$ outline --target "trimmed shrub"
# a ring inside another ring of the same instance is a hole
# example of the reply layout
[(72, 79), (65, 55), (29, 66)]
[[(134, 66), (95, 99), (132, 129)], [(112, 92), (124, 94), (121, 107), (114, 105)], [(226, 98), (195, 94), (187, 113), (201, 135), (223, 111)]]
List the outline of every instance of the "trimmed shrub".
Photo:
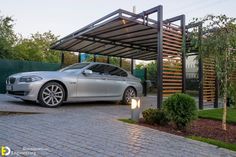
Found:
[(168, 123), (169, 121), (166, 115), (162, 110), (158, 109), (148, 109), (142, 112), (143, 116), (144, 119), (146, 123), (153, 124), (157, 124), (164, 125)]
[(186, 129), (187, 125), (193, 120), (197, 118), (197, 109), (195, 100), (190, 96), (185, 94), (179, 93), (175, 94), (174, 94), (167, 98), (163, 103), (163, 109), (166, 114), (171, 121), (175, 124), (178, 129), (182, 130)]

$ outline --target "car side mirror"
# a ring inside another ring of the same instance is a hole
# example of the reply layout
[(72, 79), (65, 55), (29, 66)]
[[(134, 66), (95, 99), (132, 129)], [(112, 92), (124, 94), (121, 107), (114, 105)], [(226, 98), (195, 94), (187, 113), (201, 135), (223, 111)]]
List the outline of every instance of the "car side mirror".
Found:
[(91, 75), (93, 73), (92, 70), (89, 70), (87, 69), (83, 71), (83, 74), (86, 75)]

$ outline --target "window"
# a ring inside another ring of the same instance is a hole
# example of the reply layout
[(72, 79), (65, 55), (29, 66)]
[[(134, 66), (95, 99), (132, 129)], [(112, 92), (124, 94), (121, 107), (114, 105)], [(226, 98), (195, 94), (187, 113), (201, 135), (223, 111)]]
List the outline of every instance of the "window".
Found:
[(117, 67), (103, 64), (97, 64), (92, 66), (88, 69), (90, 70), (94, 71), (92, 72), (94, 73), (102, 75), (109, 75), (118, 76), (127, 77), (127, 73), (123, 70)]
[(78, 64), (74, 64), (70, 66), (64, 68), (59, 71), (65, 72), (69, 71), (73, 71), (81, 69), (87, 66), (88, 65), (90, 64), (88, 63), (80, 63)]
[(113, 75), (114, 76), (118, 76), (127, 77), (127, 73), (121, 69), (117, 67), (108, 65), (107, 66), (105, 70), (105, 74)]
[(104, 74), (106, 66), (106, 65), (101, 64), (97, 64), (92, 66), (88, 69), (91, 70), (94, 72), (92, 73), (103, 74)]

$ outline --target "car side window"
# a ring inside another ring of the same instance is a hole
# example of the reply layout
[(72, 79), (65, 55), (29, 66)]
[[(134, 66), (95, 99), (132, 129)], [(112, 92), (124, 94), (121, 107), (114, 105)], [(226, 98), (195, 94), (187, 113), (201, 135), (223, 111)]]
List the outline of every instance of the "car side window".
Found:
[(106, 66), (102, 64), (98, 64), (94, 65), (87, 69), (94, 71), (92, 72), (96, 74), (102, 75), (106, 72), (105, 71)]
[(118, 76), (127, 77), (127, 73), (121, 69), (117, 67), (108, 65), (105, 71), (105, 73), (109, 73), (107, 74), (114, 76)]

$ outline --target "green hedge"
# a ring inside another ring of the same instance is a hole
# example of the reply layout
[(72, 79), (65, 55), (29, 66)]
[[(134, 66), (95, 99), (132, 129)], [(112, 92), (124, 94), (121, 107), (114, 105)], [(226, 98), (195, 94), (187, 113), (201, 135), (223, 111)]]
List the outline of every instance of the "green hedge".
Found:
[(162, 110), (158, 109), (148, 109), (142, 112), (143, 116), (145, 122), (151, 124), (157, 124), (164, 125), (168, 123), (169, 121), (169, 120), (166, 115)]
[(193, 120), (197, 118), (197, 109), (195, 100), (190, 96), (186, 94), (178, 93), (176, 94), (174, 94), (167, 98), (163, 103), (163, 109), (166, 114), (171, 121), (176, 124), (177, 128), (183, 130), (181, 129), (185, 129), (188, 124)]
[(33, 71), (52, 71), (57, 70), (60, 68), (60, 64), (54, 63), (48, 63), (29, 61), (11, 60), (4, 59), (0, 59), (0, 93), (5, 93), (5, 83), (8, 76), (15, 73)]

